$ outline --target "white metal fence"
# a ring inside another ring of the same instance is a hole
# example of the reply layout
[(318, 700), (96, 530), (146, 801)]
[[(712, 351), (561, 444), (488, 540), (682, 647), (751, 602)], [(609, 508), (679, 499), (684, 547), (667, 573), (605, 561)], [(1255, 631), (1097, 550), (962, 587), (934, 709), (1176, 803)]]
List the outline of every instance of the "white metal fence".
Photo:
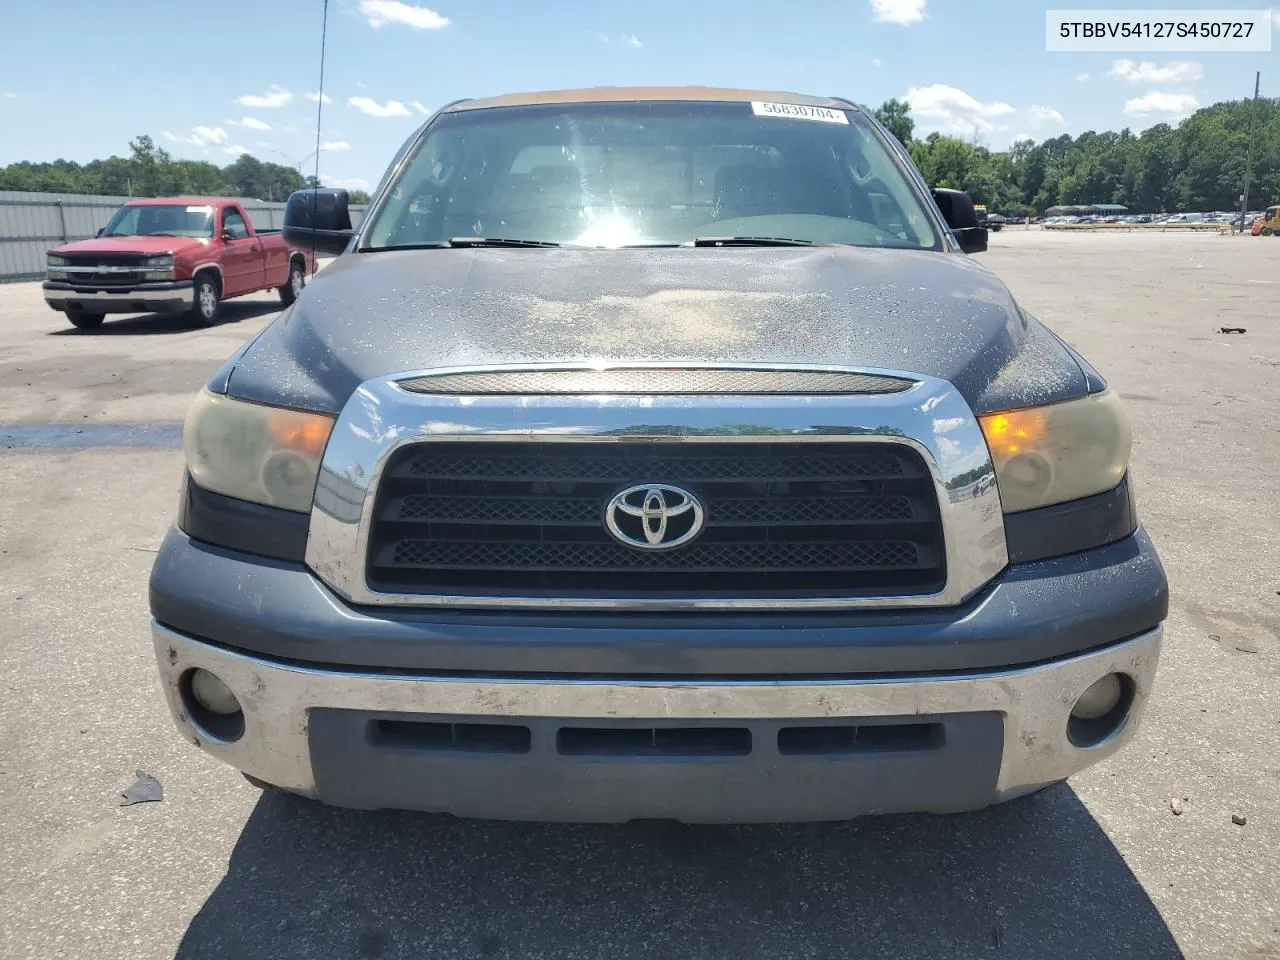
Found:
[[(44, 275), (46, 252), (51, 248), (66, 242), (92, 237), (108, 220), (117, 208), (132, 199), (128, 197), (0, 191), (0, 282), (42, 279)], [(284, 204), (242, 198), (238, 198), (258, 228), (279, 228), (282, 224)], [(352, 206), (352, 222), (358, 222), (364, 211), (364, 206)]]

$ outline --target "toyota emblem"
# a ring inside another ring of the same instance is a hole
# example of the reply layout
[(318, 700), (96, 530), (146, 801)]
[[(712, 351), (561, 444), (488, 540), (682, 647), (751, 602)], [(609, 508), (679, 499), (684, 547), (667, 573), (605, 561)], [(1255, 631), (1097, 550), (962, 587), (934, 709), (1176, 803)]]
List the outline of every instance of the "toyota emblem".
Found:
[(681, 546), (696, 538), (703, 529), (705, 515), (701, 503), (693, 493), (674, 485), (650, 483), (628, 487), (616, 494), (607, 504), (605, 510), (605, 525), (613, 537), (627, 546), (647, 550), (663, 550)]

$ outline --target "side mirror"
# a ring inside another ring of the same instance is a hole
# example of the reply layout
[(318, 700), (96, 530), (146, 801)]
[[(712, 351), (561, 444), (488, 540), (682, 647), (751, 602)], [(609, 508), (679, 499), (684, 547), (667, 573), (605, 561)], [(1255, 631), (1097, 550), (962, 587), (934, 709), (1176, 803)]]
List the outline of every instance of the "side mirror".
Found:
[(225, 243), (232, 242), (237, 239), (234, 234), (229, 231), (224, 231), (221, 235), (221, 240)]
[(101, 237), (105, 230), (105, 226), (97, 229), (94, 235), (96, 237)]
[(936, 188), (931, 191), (934, 199), (944, 219), (955, 234), (963, 252), (971, 254), (986, 251), (988, 247), (988, 231), (980, 223), (973, 203), (968, 194), (962, 191), (942, 188)]
[(297, 191), (290, 195), (284, 212), (283, 236), (287, 245), (322, 254), (338, 255), (344, 251), (354, 235), (350, 218), (348, 190), (320, 188)]

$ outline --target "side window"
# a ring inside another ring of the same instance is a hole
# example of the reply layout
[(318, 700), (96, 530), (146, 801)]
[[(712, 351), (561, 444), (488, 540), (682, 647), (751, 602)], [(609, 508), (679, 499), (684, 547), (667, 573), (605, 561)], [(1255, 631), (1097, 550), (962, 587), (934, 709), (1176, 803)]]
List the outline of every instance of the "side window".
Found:
[(249, 233), (243, 218), (237, 210), (229, 209), (224, 212), (224, 232), (231, 234), (235, 239), (242, 239), (248, 237)]

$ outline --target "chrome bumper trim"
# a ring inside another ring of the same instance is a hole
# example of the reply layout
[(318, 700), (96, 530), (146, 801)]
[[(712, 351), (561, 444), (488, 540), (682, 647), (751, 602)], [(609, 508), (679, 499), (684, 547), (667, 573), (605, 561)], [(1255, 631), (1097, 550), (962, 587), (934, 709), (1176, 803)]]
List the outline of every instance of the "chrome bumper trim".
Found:
[[(153, 642), (165, 695), (182, 735), (216, 757), (267, 782), (303, 794), (315, 794), (308, 739), (308, 713), (314, 707), (466, 716), (699, 720), (915, 716), (994, 711), (1005, 716), (1005, 735), (995, 800), (1006, 799), (1040, 785), (1063, 779), (1117, 751), (1136, 732), (1150, 693), (1161, 645), (1162, 627), (1097, 651), (1040, 665), (968, 675), (941, 675), (892, 679), (711, 681), (705, 680), (467, 679), (356, 673), (281, 664), (221, 649), (152, 623)], [(1134, 681), (1134, 701), (1127, 720), (1117, 732), (1096, 746), (1078, 749), (1067, 738), (1067, 716), (1077, 697), (1093, 682), (1112, 672), (1126, 673)], [(213, 671), (235, 692), (245, 710), (245, 734), (234, 743), (220, 741), (192, 723), (181, 700), (180, 679), (196, 666)]]
[[(996, 486), (983, 480), (994, 475), (984, 436), (969, 406), (952, 385), (942, 380), (891, 370), (802, 365), (717, 365), (718, 369), (827, 371), (889, 376), (912, 380), (912, 387), (894, 394), (798, 396), (586, 395), (470, 396), (412, 394), (396, 382), (439, 374), (602, 367), (561, 363), (540, 368), (496, 366), (409, 372), (364, 382), (350, 398), (334, 427), (321, 466), (312, 512), (306, 558), (309, 567), (348, 602), (364, 605), (626, 610), (752, 609), (756, 610), (939, 607), (964, 603), (1008, 564), (1003, 518)], [(911, 447), (922, 456), (932, 476), (939, 503), (946, 554), (947, 581), (941, 591), (924, 595), (716, 598), (405, 594), (374, 591), (366, 581), (366, 552), (379, 479), (389, 457), (405, 444), (437, 441), (615, 443), (650, 439), (726, 443), (895, 443)], [(617, 367), (657, 366), (618, 362)]]
[(129, 303), (181, 304), (189, 306), (193, 303), (194, 297), (193, 287), (189, 286), (163, 289), (151, 289), (141, 288), (130, 291), (84, 291), (67, 288), (44, 288), (44, 297), (46, 301), (59, 303), (72, 302), (85, 302), (106, 304)]

